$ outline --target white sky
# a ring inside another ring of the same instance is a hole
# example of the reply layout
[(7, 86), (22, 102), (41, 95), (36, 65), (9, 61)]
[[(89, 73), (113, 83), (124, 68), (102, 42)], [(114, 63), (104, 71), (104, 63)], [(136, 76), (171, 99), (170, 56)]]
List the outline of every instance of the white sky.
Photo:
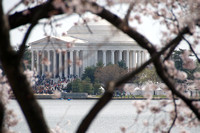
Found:
[[(21, 44), (22, 41), (25, 34), (27, 28), (24, 27), (24, 26), (20, 26), (22, 27), (19, 27), (10, 31), (11, 40), (11, 44), (14, 46)], [(59, 33), (66, 32), (72, 25), (73, 27), (74, 22), (78, 21), (79, 17), (76, 15), (72, 15), (74, 16), (71, 16), (66, 19), (62, 19), (59, 23), (62, 23), (61, 27), (57, 27), (56, 29), (57, 33)], [(35, 26), (31, 33), (27, 42), (29, 43), (33, 41), (35, 41), (44, 37), (44, 25), (42, 24), (38, 24), (40, 25)], [(6, 14), (8, 10), (20, 0), (4, 0), (3, 3), (4, 7), (4, 11)], [(47, 33), (49, 34), (52, 33), (48, 30), (50, 29), (49, 26), (46, 26)], [(25, 7), (21, 6), (17, 8), (17, 11), (24, 9), (24, 8)], [(28, 26), (29, 25), (25, 26), (28, 27)]]
[[(162, 28), (159, 23), (148, 18), (144, 18), (141, 20), (143, 20), (141, 25), (139, 25), (136, 23), (131, 24), (136, 26), (134, 27), (137, 27), (137, 30), (145, 36), (154, 44), (160, 44), (160, 38), (162, 37), (160, 33), (160, 29)], [(67, 19), (63, 19), (57, 23), (62, 23), (61, 27), (57, 27), (56, 30), (57, 33), (60, 34), (63, 32), (67, 32), (68, 29), (72, 26), (73, 26), (74, 22), (76, 22), (81, 19), (76, 15), (74, 15), (72, 16), (65, 18)], [(14, 46), (21, 44), (23, 38), (26, 31), (26, 28), (21, 27), (11, 30), (10, 34), (11, 38), (11, 44)], [(28, 43), (35, 41), (44, 37), (44, 27), (41, 23), (40, 25), (36, 26), (31, 33), (27, 42)], [(3, 3), (4, 7), (4, 11), (5, 13), (19, 1), (20, 0), (4, 0)], [(51, 32), (47, 29), (51, 29), (46, 27), (48, 35), (51, 35)], [(182, 45), (179, 47), (186, 48), (188, 47), (186, 45)], [(114, 9), (113, 8), (113, 12), (117, 12), (118, 8)], [(19, 10), (23, 9), (23, 6), (21, 6), (17, 9)], [(126, 12), (127, 11), (124, 11), (124, 15)], [(23, 31), (20, 29), (24, 29)]]

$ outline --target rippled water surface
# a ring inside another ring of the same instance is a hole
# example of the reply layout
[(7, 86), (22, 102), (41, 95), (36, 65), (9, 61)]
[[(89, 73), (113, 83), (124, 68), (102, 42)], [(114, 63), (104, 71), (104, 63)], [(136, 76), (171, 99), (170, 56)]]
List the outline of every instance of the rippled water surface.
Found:
[[(127, 133), (142, 133), (140, 132), (147, 133), (151, 133), (152, 126), (160, 119), (166, 117), (167, 122), (167, 115), (168, 114), (164, 113), (154, 116), (148, 111), (139, 116), (139, 121), (136, 123), (134, 122), (137, 117), (136, 111), (133, 105), (133, 100), (112, 100), (100, 113), (94, 121), (88, 130), (88, 133), (121, 133), (120, 127), (127, 127)], [(40, 105), (42, 106), (45, 117), (50, 127), (50, 128), (54, 128), (58, 125), (64, 130), (68, 133), (72, 133), (76, 132), (76, 130), (81, 121), (87, 113), (96, 102), (96, 100), (73, 100), (69, 101), (65, 100), (39, 100)], [(16, 101), (12, 100), (8, 108), (13, 108), (18, 115), (20, 122), (13, 130), (22, 133), (28, 133), (30, 132), (25, 121)], [(144, 120), (148, 120), (151, 124), (148, 128), (144, 128), (143, 124), (142, 124)], [(200, 127), (193, 129), (187, 129), (193, 133), (197, 133), (200, 131)], [(180, 128), (176, 128), (171, 131), (175, 133)], [(154, 101), (150, 104), (157, 104), (157, 101)]]

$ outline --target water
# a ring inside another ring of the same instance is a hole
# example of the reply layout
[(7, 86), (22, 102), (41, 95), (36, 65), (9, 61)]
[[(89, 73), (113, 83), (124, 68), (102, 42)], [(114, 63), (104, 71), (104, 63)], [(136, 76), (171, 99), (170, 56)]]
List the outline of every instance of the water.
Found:
[[(137, 118), (137, 114), (135, 109), (132, 103), (132, 100), (112, 100), (100, 113), (96, 118), (90, 127), (87, 132), (90, 133), (121, 133), (120, 127), (124, 127), (128, 128), (126, 133), (130, 133), (134, 132), (138, 133), (142, 132), (145, 133), (149, 133), (153, 127), (157, 120), (167, 117), (165, 113), (154, 116), (148, 111), (139, 116), (139, 120), (138, 123), (135, 123), (135, 119)], [(87, 113), (92, 107), (96, 102), (96, 100), (73, 100), (69, 101), (65, 100), (39, 100), (39, 104), (42, 106), (45, 117), (50, 128), (55, 128), (57, 124), (64, 130), (68, 133), (74, 133), (79, 125), (81, 121)], [(20, 123), (12, 129), (20, 133), (28, 133), (30, 132), (23, 116), (15, 100), (12, 100), (8, 108), (14, 109), (17, 114), (19, 119), (21, 119)], [(147, 119), (151, 122), (152, 126), (151, 124), (147, 129), (142, 126), (143, 121)], [(193, 133), (197, 133), (200, 131), (200, 127), (193, 129), (188, 129)], [(176, 133), (180, 128), (176, 128), (171, 131)], [(157, 101), (153, 101), (152, 104), (157, 104)]]

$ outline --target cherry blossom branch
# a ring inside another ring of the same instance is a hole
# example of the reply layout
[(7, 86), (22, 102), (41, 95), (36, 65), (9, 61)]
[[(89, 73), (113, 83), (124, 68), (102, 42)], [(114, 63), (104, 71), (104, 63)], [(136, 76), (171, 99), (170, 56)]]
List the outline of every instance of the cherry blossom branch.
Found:
[(77, 131), (78, 133), (85, 132), (88, 128), (93, 120), (99, 112), (112, 98), (112, 96), (114, 89), (115, 88), (121, 85), (126, 82), (132, 78), (137, 74), (141, 72), (144, 68), (158, 58), (169, 48), (175, 43), (179, 43), (181, 41), (178, 41), (179, 37), (177, 37), (165, 46), (161, 51), (156, 53), (147, 61), (138, 68), (130, 73), (127, 74), (121, 78), (115, 81), (109, 82), (106, 87), (106, 90), (109, 90), (104, 93), (104, 94), (91, 110), (84, 119), (81, 123)]
[(15, 96), (25, 116), (31, 132), (36, 133), (42, 132), (43, 133), (49, 133), (49, 129), (44, 119), (41, 107), (40, 107), (35, 98), (33, 94), (32, 89), (26, 77), (23, 73), (23, 71), (22, 67), (19, 62), (17, 53), (13, 50), (9, 40), (10, 39), (8, 22), (4, 15), (2, 7), (2, 1), (0, 1), (0, 37), (1, 35), (0, 42), (0, 58), (2, 66), (2, 67)]
[[(9, 23), (10, 27), (10, 29), (13, 29), (22, 25), (24, 25), (32, 22), (32, 17), (39, 13), (38, 12), (38, 11), (46, 9), (45, 10), (41, 15), (40, 13), (39, 19), (45, 18), (49, 18), (52, 15), (56, 15), (61, 14), (63, 13), (61, 9), (57, 9), (50, 3), (54, 0), (48, 0), (47, 2), (42, 4), (38, 6), (33, 7), (23, 11), (17, 12), (13, 14), (8, 16)], [(55, 14), (52, 14), (53, 13)]]
[(198, 57), (191, 44), (184, 36), (183, 39), (184, 40), (185, 40), (189, 46), (190, 48), (190, 49), (195, 56), (199, 63), (200, 63), (200, 58)]
[(183, 31), (179, 31), (179, 33), (175, 39), (169, 42), (169, 43), (173, 43), (175, 45), (171, 45), (171, 47), (167, 55), (164, 59), (163, 62), (169, 58), (175, 49), (179, 44), (182, 39), (184, 39), (184, 36), (183, 35), (187, 33), (191, 33), (189, 32), (189, 28), (187, 27), (183, 29), (181, 30)]
[(170, 133), (170, 132), (174, 125), (177, 118), (177, 107), (174, 94), (172, 94), (173, 101), (174, 105), (174, 109), (175, 115), (172, 123), (168, 131), (168, 133)]
[[(146, 38), (142, 35), (130, 27), (126, 25), (124, 25), (124, 21), (114, 14), (102, 7), (101, 7), (95, 3), (93, 3), (90, 5), (97, 9), (101, 9), (101, 11), (96, 13), (99, 16), (105, 19), (115, 26), (116, 27), (128, 35), (132, 38), (142, 47), (146, 49), (147, 49), (151, 56), (151, 57), (155, 54), (157, 53), (155, 48), (151, 42)], [(166, 70), (160, 58), (158, 58), (153, 62), (157, 72), (160, 77), (163, 81), (175, 95), (182, 99), (186, 104), (193, 112), (200, 121), (200, 113), (199, 113), (197, 108), (192, 104), (192, 101), (183, 95), (178, 91), (176, 89), (173, 79), (170, 78), (170, 76)], [(176, 40), (171, 40), (175, 42), (177, 41), (180, 42), (182, 39), (183, 34), (191, 34), (191, 33), (188, 27), (184, 28), (180, 31), (179, 35)], [(171, 41), (170, 43), (172, 43)]]

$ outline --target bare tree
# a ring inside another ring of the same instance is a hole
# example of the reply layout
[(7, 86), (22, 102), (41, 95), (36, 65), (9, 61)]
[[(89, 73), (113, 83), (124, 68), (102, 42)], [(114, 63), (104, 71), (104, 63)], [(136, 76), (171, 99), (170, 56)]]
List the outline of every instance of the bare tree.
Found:
[(97, 70), (95, 72), (95, 78), (102, 83), (106, 84), (106, 83), (110, 81), (115, 80), (120, 77), (121, 77), (127, 73), (127, 70), (124, 69), (119, 67), (118, 65), (108, 65), (108, 66), (97, 68)]
[[(31, 131), (35, 133), (42, 132), (42, 133), (49, 132), (49, 129), (45, 121), (40, 107), (35, 99), (29, 83), (23, 73), (21, 64), (26, 42), (29, 35), (34, 26), (37, 24), (39, 19), (48, 18), (61, 14), (71, 15), (73, 13), (81, 14), (87, 12), (87, 11), (97, 15), (111, 23), (114, 26), (132, 38), (142, 47), (147, 50), (150, 55), (150, 59), (139, 67), (121, 78), (117, 80), (110, 81), (106, 87), (106, 91), (82, 122), (76, 132), (85, 132), (88, 128), (100, 110), (112, 99), (112, 95), (115, 87), (122, 85), (144, 69), (148, 65), (152, 62), (155, 67), (156, 71), (162, 81), (166, 84), (167, 88), (172, 94), (172, 98), (173, 102), (175, 96), (182, 100), (185, 104), (184, 108), (188, 108), (194, 115), (191, 119), (199, 122), (200, 118), (199, 107), (198, 103), (183, 94), (180, 88), (175, 84), (174, 78), (184, 75), (178, 74), (174, 68), (172, 62), (168, 59), (176, 47), (184, 40), (190, 47), (190, 52), (194, 54), (199, 62), (199, 59), (194, 49), (194, 48), (199, 42), (199, 29), (200, 19), (199, 12), (200, 2), (193, 0), (186, 1), (180, 0), (171, 0), (173, 1), (164, 0), (160, 2), (156, 0), (151, 0), (147, 1), (143, 0), (140, 1), (136, 0), (131, 2), (125, 1), (121, 1), (115, 2), (111, 0), (105, 1), (105, 5), (101, 6), (98, 2), (94, 2), (83, 0), (75, 1), (49, 0), (43, 3), (36, 1), (36, 5), (31, 8), (12, 14), (8, 13), (8, 15), (4, 14), (1, 0), (0, 9), (0, 60), (2, 64), (3, 70), (7, 77), (8, 81), (19, 104), (25, 116)], [(163, 37), (161, 43), (162, 47), (158, 49), (155, 44), (149, 41), (150, 40), (134, 28), (130, 26), (130, 20), (134, 20), (141, 24), (142, 18), (145, 15), (151, 17), (165, 26), (167, 30), (163, 32)], [(19, 51), (14, 51), (10, 43), (9, 31), (24, 24), (30, 24), (24, 37), (24, 39), (20, 46)], [(117, 5), (119, 8), (121, 4), (129, 6), (126, 13), (123, 18), (110, 11), (111, 7)], [(185, 65), (188, 69), (194, 68), (192, 61), (188, 56), (187, 52), (185, 52), (182, 57)], [(176, 102), (174, 102), (174, 116), (172, 117), (173, 121), (168, 131), (170, 132), (177, 118), (180, 118), (178, 114)], [(27, 5), (32, 4), (27, 0), (18, 2)], [(156, 108), (150, 108), (154, 112), (159, 110)]]

